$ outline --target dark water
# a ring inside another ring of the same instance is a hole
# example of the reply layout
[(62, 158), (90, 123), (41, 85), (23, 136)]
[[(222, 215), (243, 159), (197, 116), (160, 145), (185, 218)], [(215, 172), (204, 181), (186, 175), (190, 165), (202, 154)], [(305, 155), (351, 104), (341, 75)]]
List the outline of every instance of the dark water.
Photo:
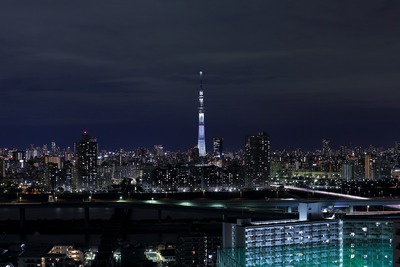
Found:
[[(37, 220), (42, 219), (53, 220), (57, 219), (64, 220), (83, 219), (85, 217), (84, 208), (29, 208), (25, 210), (25, 216), (26, 220)], [(176, 219), (202, 219), (207, 218), (210, 214), (206, 214), (194, 212), (187, 212), (186, 210), (181, 212), (177, 211), (162, 211), (161, 215), (163, 219), (167, 218)], [(131, 214), (131, 219), (136, 220), (149, 220), (158, 218), (158, 210), (153, 210), (133, 209)], [(109, 219), (114, 212), (114, 208), (90, 208), (90, 219), (96, 220), (97, 219)], [(20, 216), (19, 209), (13, 208), (0, 208), (0, 220), (19, 220)], [(214, 217), (219, 218), (219, 216), (211, 215)]]
[[(32, 220), (45, 219), (49, 220), (60, 219), (70, 220), (75, 219), (79, 219), (84, 218), (84, 208), (48, 208), (50, 209), (42, 208), (31, 208), (25, 210), (25, 215), (27, 220)], [(114, 210), (110, 208), (90, 208), (90, 219), (105, 219), (110, 218)], [(0, 208), (0, 214), (1, 220), (17, 220), (20, 218), (19, 209), (11, 208)]]
[[(0, 244), (12, 244), (27, 243), (31, 244), (54, 243), (55, 241), (68, 244), (80, 244), (86, 246), (98, 245), (100, 241), (100, 232), (93, 234), (44, 234), (37, 231), (23, 235), (16, 233), (10, 233), (5, 229), (0, 229)], [(26, 208), (25, 213), (26, 225), (31, 221), (52, 220), (83, 220), (85, 216), (84, 208)], [(175, 243), (179, 233), (158, 232), (151, 233), (151, 232), (143, 233), (128, 234), (124, 237), (127, 242), (144, 244)], [(207, 214), (183, 211), (161, 211), (161, 218), (163, 221), (180, 220), (189, 220), (193, 221), (205, 219), (210, 219)], [(132, 210), (130, 218), (132, 222), (139, 222), (149, 220), (157, 221), (159, 215), (157, 210), (148, 210), (139, 209)], [(89, 214), (91, 220), (101, 220), (108, 221), (114, 212), (114, 208), (90, 208)], [(0, 208), (0, 221), (5, 221), (12, 220), (19, 222), (20, 216), (19, 209), (13, 208)], [(212, 215), (212, 219), (217, 220), (221, 218), (217, 215)], [(183, 227), (182, 232), (187, 231), (188, 227)], [(153, 227), (150, 223), (148, 227)]]

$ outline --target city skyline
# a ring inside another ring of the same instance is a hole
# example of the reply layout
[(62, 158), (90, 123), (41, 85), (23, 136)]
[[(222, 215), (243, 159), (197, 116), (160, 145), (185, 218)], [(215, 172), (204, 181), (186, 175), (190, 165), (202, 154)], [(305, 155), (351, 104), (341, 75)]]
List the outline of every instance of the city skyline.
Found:
[[(372, 144), (365, 146), (349, 146), (332, 142), (328, 140), (323, 139), (319, 140), (319, 144), (312, 148), (296, 147), (290, 147), (272, 148), (271, 151), (279, 152), (285, 152), (283, 151), (292, 152), (298, 151), (307, 152), (314, 152), (319, 151), (322, 155), (326, 155), (324, 151), (326, 148), (324, 142), (329, 142), (328, 148), (332, 151), (340, 151), (344, 149), (348, 150), (367, 151), (371, 149), (379, 151), (384, 151), (388, 150), (399, 151), (400, 141), (395, 141), (387, 146), (377, 146)], [(73, 152), (76, 145), (77, 144), (76, 139), (79, 133), (77, 133), (72, 143), (68, 143), (64, 146), (65, 142), (58, 140), (51, 140), (40, 143), (31, 143), (25, 147), (12, 145), (7, 147), (7, 146), (0, 147), (0, 149), (8, 149), (22, 151), (26, 149), (41, 148), (53, 152)], [(148, 146), (126, 147), (111, 148), (102, 146), (101, 141), (98, 145), (99, 147), (99, 151), (107, 152), (116, 151), (133, 151), (139, 149), (158, 150), (160, 146), (164, 152), (185, 152), (190, 153), (196, 146), (186, 148), (188, 149), (178, 150), (174, 150), (164, 146), (163, 144), (153, 144)], [(221, 147), (219, 143), (224, 138), (214, 137), (211, 141), (207, 143), (210, 148), (205, 155), (212, 156), (221, 157), (218, 153), (222, 153), (222, 155), (226, 152), (235, 152), (244, 151), (246, 148), (246, 139), (243, 143), (243, 146), (236, 149)], [(80, 134), (93, 134), (85, 130), (80, 132)], [(221, 149), (220, 152), (216, 151), (215, 148)], [(244, 136), (245, 140), (248, 136)], [(316, 139), (316, 143), (318, 143)]]
[(232, 150), (243, 149), (246, 135), (264, 131), (271, 135), (271, 149), (298, 148), (310, 150), (320, 147), (322, 138), (331, 140), (332, 145), (392, 147), (398, 136), (397, 117), (400, 111), (396, 101), (400, 97), (399, 58), (397, 51), (400, 38), (397, 33), (400, 26), (399, 4), (392, 1), (367, 1), (345, 3), (310, 1), (306, 3), (263, 1), (244, 3), (237, 1), (222, 1), (211, 6), (204, 2), (183, 3), (176, 1), (165, 3), (154, 1), (143, 3), (110, 3), (106, 1), (89, 1), (78, 5), (41, 1), (33, 3), (28, 1), (2, 3), (0, 22), (2, 34), (0, 48), (0, 97), (2, 129), (0, 133), (0, 147), (27, 147), (31, 144), (41, 145), (54, 139), (63, 147), (72, 146), (80, 132), (86, 130), (98, 138), (101, 147), (109, 149), (151, 147), (155, 144), (163, 144), (168, 151), (184, 151), (196, 145), (198, 125), (198, 73), (200, 69), (207, 74), (203, 82), (207, 99), (207, 147), (211, 147), (213, 137), (224, 137), (224, 148)]

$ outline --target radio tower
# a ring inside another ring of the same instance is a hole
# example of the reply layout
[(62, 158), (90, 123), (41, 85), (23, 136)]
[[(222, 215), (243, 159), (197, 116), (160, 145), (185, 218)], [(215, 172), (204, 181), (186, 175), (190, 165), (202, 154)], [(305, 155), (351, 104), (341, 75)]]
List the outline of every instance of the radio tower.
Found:
[(204, 114), (205, 110), (203, 102), (204, 96), (203, 97), (202, 80), (202, 71), (200, 71), (200, 82), (199, 101), (199, 125), (198, 138), (198, 142), (199, 156), (202, 157), (206, 156), (205, 136), (204, 119)]

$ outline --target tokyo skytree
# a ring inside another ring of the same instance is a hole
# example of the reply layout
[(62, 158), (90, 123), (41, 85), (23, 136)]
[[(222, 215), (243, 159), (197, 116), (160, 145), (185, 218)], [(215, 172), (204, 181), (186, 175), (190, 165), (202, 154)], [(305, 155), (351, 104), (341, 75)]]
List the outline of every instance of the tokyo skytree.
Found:
[(200, 71), (200, 82), (199, 101), (199, 125), (198, 138), (198, 142), (199, 156), (202, 157), (206, 156), (205, 134), (204, 117), (205, 110), (203, 100), (204, 102), (204, 98), (202, 86), (202, 71)]

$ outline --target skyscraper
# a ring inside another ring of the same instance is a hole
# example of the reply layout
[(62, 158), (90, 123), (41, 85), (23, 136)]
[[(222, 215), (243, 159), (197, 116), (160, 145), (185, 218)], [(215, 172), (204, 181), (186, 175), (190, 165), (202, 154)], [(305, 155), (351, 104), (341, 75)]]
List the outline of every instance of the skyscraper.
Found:
[(78, 177), (78, 186), (85, 190), (93, 190), (98, 188), (97, 179), (96, 180), (97, 172), (97, 140), (93, 138), (84, 130), (81, 140), (75, 144), (76, 160), (76, 165)]
[(265, 132), (261, 132), (256, 135), (246, 136), (245, 147), (245, 164), (244, 168), (245, 172), (245, 187), (250, 188), (260, 187), (264, 187), (268, 184), (268, 180), (270, 171), (270, 140), (269, 136)]
[(204, 99), (203, 91), (202, 86), (202, 71), (200, 71), (200, 82), (199, 101), (199, 125), (198, 138), (198, 142), (199, 156), (202, 157), (206, 156), (205, 133), (204, 120), (204, 116), (205, 110), (203, 101)]
[(221, 158), (223, 157), (223, 138), (213, 138), (213, 149), (214, 157)]
[(365, 153), (364, 158), (364, 167), (365, 173), (364, 178), (367, 180), (373, 180), (373, 172), (371, 166), (372, 164), (371, 155), (367, 153)]
[(323, 139), (322, 142), (322, 155), (326, 158), (330, 158), (331, 156), (331, 150), (329, 145), (331, 141)]

